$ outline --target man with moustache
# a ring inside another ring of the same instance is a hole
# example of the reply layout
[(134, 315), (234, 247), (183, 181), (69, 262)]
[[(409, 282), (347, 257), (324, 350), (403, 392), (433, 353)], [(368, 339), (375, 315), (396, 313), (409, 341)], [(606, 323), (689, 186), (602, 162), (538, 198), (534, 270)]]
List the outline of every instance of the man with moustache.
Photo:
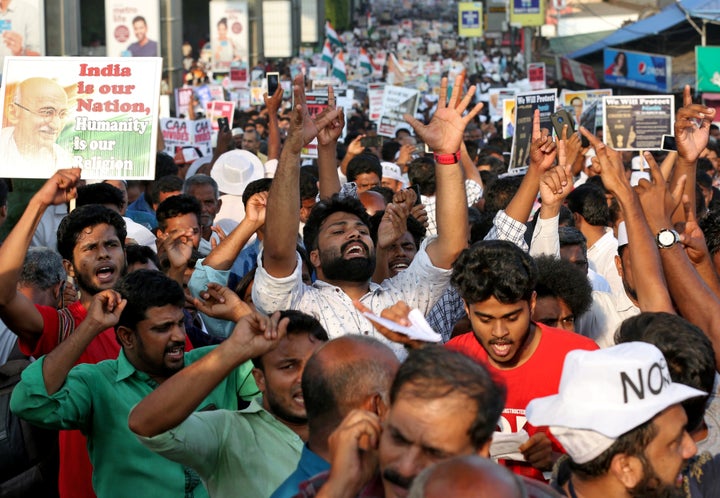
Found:
[[(73, 279), (79, 290), (79, 300), (60, 310), (53, 307), (35, 305), (16, 289), (16, 284), (20, 278), (24, 259), (33, 235), (45, 211), (50, 207), (63, 204), (75, 196), (75, 188), (80, 178), (80, 168), (57, 171), (30, 200), (27, 208), (0, 248), (0, 317), (18, 337), (18, 343), (23, 354), (37, 358), (48, 353), (72, 336), (87, 316), (89, 306), (97, 292), (112, 288), (125, 271), (124, 243), (126, 236), (124, 221), (118, 213), (102, 206), (90, 205), (78, 208), (63, 219), (58, 230), (58, 249), (69, 277)], [(59, 488), (61, 497), (94, 496), (91, 484), (92, 469), (88, 456), (86, 440), (79, 431), (60, 431), (60, 457)], [(77, 359), (77, 363), (93, 363), (116, 358), (120, 350), (113, 328), (109, 327), (93, 338)]]
[[(315, 136), (335, 133), (343, 124), (334, 117), (331, 123), (319, 129), (308, 115), (303, 87), (298, 79), (294, 86), (296, 108), (293, 113), (292, 123), (268, 197), (264, 248), (258, 259), (258, 267), (253, 288), (253, 301), (259, 309), (268, 312), (279, 309), (301, 309), (318, 317), (332, 338), (349, 333), (371, 335), (388, 342), (353, 305), (352, 300), (358, 300), (377, 313), (401, 299), (426, 314), (448, 285), (451, 265), (467, 243), (467, 218), (462, 169), (459, 163), (459, 153), (465, 126), (481, 109), (479, 103), (464, 116), (475, 87), (461, 100), (458, 93), (464, 82), (460, 76), (455, 82), (453, 94), (446, 106), (447, 80), (443, 80), (439, 109), (427, 126), (409, 116), (405, 116), (417, 133), (435, 152), (437, 165), (438, 236), (425, 240), (409, 268), (378, 286), (370, 281), (375, 268), (375, 244), (370, 236), (367, 213), (357, 199), (335, 197), (322, 201), (315, 206), (304, 228), (304, 243), (319, 278), (311, 287), (302, 283), (300, 259), (295, 249), (300, 207), (299, 188), (299, 158), (302, 147)], [(391, 227), (382, 225), (379, 229), (379, 239), (396, 239)], [(401, 345), (391, 344), (398, 355), (406, 354)], [(335, 102), (331, 98), (329, 107), (334, 110)]]
[[(98, 497), (131, 496), (139, 491), (144, 496), (163, 497), (192, 496), (199, 498), (208, 495), (194, 471), (149, 452), (132, 435), (127, 426), (128, 415), (132, 407), (161, 384), (209, 352), (207, 348), (193, 349), (186, 340), (183, 309), (185, 298), (181, 286), (160, 272), (149, 270), (139, 270), (129, 274), (118, 283), (116, 290), (104, 290), (94, 296), (88, 310), (88, 315), (71, 336), (51, 352), (26, 368), (11, 397), (11, 408), (18, 416), (43, 427), (80, 430), (86, 435), (93, 469), (93, 487)], [(257, 394), (257, 387), (250, 377), (250, 365), (240, 362), (239, 367), (228, 374), (222, 386), (197, 401), (202, 409), (237, 408), (239, 399), (250, 399)], [(94, 364), (76, 364), (81, 355), (97, 335), (114, 326), (122, 348), (118, 358)], [(242, 349), (248, 354), (272, 346), (274, 342), (253, 336), (243, 335)]]
[(66, 168), (72, 166), (72, 159), (69, 153), (55, 143), (64, 127), (68, 112), (68, 98), (65, 89), (53, 80), (42, 77), (31, 77), (19, 83), (11, 100), (6, 108), (7, 119), (11, 126), (5, 127), (0, 132), (0, 149), (3, 163), (21, 173), (26, 178), (47, 178), (60, 168)]
[[(527, 419), (534, 425), (547, 425), (566, 450), (569, 457), (560, 461), (555, 471), (553, 487), (570, 498), (604, 496), (622, 498), (680, 498), (686, 496), (681, 473), (687, 462), (696, 452), (696, 446), (686, 428), (688, 419), (681, 403), (687, 400), (707, 395), (703, 391), (672, 381), (666, 361), (661, 351), (651, 344), (642, 342), (630, 342), (596, 351), (572, 351), (565, 357), (559, 394), (533, 400), (527, 407)], [(711, 475), (693, 477), (698, 480), (713, 479)]]
[[(316, 319), (297, 310), (278, 312), (271, 319), (259, 313), (248, 314), (241, 319), (230, 337), (205, 357), (167, 380), (138, 404), (129, 415), (128, 424), (143, 445), (166, 458), (194, 469), (208, 488), (209, 495), (215, 498), (237, 496), (240, 489), (243, 496), (268, 497), (294, 470), (300, 458), (303, 444), (308, 438), (308, 424), (301, 384), (302, 375), (309, 358), (327, 339), (327, 334)], [(195, 411), (203, 400), (232, 372), (250, 358), (253, 363), (252, 373), (263, 398), (251, 401), (249, 407), (239, 410)], [(239, 298), (226, 288), (222, 288), (223, 303), (214, 302), (210, 305), (232, 310)], [(207, 310), (208, 303), (198, 302), (199, 308)]]
[(366, 497), (398, 498), (406, 497), (414, 479), (421, 471), (435, 463), (460, 455), (479, 455), (488, 458), (491, 438), (505, 401), (505, 389), (494, 381), (486, 368), (460, 353), (437, 346), (428, 346), (412, 351), (401, 365), (390, 389), (390, 406), (383, 423), (375, 413), (363, 410), (353, 410), (330, 437), (331, 468), (329, 472), (322, 473), (302, 483), (298, 496), (302, 498), (343, 498)]

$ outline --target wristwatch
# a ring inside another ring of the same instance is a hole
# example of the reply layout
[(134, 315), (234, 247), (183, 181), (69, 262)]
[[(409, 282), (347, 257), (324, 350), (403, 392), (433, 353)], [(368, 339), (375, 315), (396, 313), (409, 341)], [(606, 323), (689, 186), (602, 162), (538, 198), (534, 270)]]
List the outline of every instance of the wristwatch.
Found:
[(662, 249), (671, 247), (680, 241), (678, 232), (673, 229), (661, 229), (656, 235), (655, 239), (658, 247)]

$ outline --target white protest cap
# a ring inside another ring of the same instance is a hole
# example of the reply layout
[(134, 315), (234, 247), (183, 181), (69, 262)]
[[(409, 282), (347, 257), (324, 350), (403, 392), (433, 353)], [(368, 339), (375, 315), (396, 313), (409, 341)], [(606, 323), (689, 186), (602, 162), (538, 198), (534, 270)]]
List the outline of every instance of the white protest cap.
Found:
[(397, 133), (401, 130), (403, 130), (407, 132), (412, 135), (414, 134), (412, 127), (408, 124), (403, 122), (399, 122), (396, 126), (394, 130), (394, 136), (397, 136)]
[(626, 226), (623, 220), (618, 226), (618, 233), (617, 237), (618, 243), (618, 247), (621, 247), (629, 243)]
[(649, 171), (649, 165), (645, 158), (640, 155), (636, 155), (631, 160), (631, 167), (632, 171)]
[(194, 161), (188, 169), (186, 173), (186, 178), (189, 178), (197, 173), (201, 166), (210, 163), (212, 159), (212, 155), (208, 155), (199, 158)]
[(237, 128), (233, 128), (231, 132), (233, 137), (240, 136), (241, 136), (244, 134), (244, 130), (243, 128), (235, 127)]
[(382, 170), (382, 178), (403, 182), (402, 172), (399, 166), (391, 162), (384, 161), (381, 162)]
[[(565, 358), (558, 394), (531, 400), (526, 409), (526, 416), (531, 425), (560, 427), (593, 431), (609, 438), (616, 438), (646, 422), (665, 409), (691, 398), (707, 395), (701, 391), (682, 384), (672, 382), (664, 356), (658, 348), (648, 343), (630, 342), (595, 351), (577, 350), (569, 352)], [(574, 438), (561, 436), (557, 438), (574, 460), (573, 452), (582, 453), (573, 443)]]
[(231, 150), (221, 155), (216, 161), (211, 170), (211, 176), (217, 183), (221, 193), (236, 195), (241, 196), (249, 183), (255, 180), (260, 179), (265, 177), (265, 171), (262, 162), (257, 156), (250, 152), (245, 150)]
[(575, 463), (582, 464), (592, 461), (608, 449), (617, 439), (608, 437), (592, 430), (570, 429), (564, 427), (550, 426), (550, 432), (560, 443)]

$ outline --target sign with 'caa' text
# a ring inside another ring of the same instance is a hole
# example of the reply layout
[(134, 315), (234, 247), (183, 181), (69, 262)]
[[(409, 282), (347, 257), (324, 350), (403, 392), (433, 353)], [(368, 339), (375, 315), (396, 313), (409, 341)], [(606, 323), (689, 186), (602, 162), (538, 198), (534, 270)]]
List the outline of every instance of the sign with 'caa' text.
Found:
[(154, 179), (162, 59), (153, 57), (130, 58), (68, 57), (43, 57), (27, 58), (7, 57), (5, 61), (0, 114), (0, 177), (29, 178), (49, 178), (59, 168), (80, 167), (84, 179)]

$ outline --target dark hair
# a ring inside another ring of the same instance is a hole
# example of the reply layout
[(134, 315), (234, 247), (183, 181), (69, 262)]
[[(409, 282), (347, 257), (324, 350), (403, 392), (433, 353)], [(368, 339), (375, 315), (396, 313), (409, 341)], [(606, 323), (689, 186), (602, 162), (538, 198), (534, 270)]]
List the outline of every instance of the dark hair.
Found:
[(156, 180), (152, 188), (152, 192), (151, 199), (153, 204), (158, 204), (160, 201), (160, 193), (178, 192), (182, 192), (183, 188), (183, 180), (175, 175), (167, 175)]
[(567, 206), (561, 204), (560, 209), (559, 218), (558, 222), (560, 227), (575, 227), (575, 221), (572, 213)]
[(411, 161), (408, 166), (408, 177), (410, 184), (419, 186), (421, 194), (427, 196), (435, 195), (436, 187), (435, 164), (433, 159), (428, 157), (422, 156)]
[(156, 154), (156, 158), (155, 181), (156, 181), (165, 176), (177, 176), (179, 169), (177, 164), (175, 164), (173, 157), (163, 152), (159, 152)]
[[(280, 314), (281, 319), (288, 318), (289, 322), (287, 326), (287, 335), (296, 334), (307, 334), (319, 341), (325, 342), (329, 340), (327, 333), (321, 324), (315, 317), (297, 310), (282, 310)], [(252, 358), (253, 367), (263, 370), (262, 355), (257, 357)]]
[(618, 454), (624, 454), (637, 457), (642, 461), (645, 469), (647, 463), (646, 458), (644, 453), (647, 446), (655, 437), (657, 433), (657, 429), (654, 424), (654, 417), (637, 427), (625, 433), (615, 440), (611, 446), (598, 456), (589, 462), (582, 464), (575, 463), (572, 459), (568, 459), (568, 465), (572, 473), (576, 474), (582, 479), (591, 479), (605, 475), (609, 470), (614, 456)]
[(464, 143), (468, 154), (470, 158), (473, 162), (477, 164), (476, 162), (478, 158), (479, 147), (476, 141), (472, 140), (465, 140)]
[(720, 211), (710, 211), (706, 216), (699, 220), (699, 225), (703, 232), (708, 248), (710, 254), (715, 255), (720, 249)]
[(453, 285), (467, 304), (472, 304), (484, 301), (492, 297), (505, 304), (531, 299), (537, 280), (537, 268), (532, 258), (513, 243), (501, 240), (488, 240), (478, 242), (463, 251), (453, 265), (451, 281)]
[(522, 181), (522, 177), (518, 176), (510, 176), (512, 177), (499, 178), (488, 186), (484, 194), (485, 200), (483, 210), (487, 213), (493, 215), (499, 211), (506, 208), (518, 190)]
[(222, 17), (217, 23), (217, 26), (221, 25), (221, 24), (226, 26), (227, 28), (227, 19), (226, 17)]
[(595, 185), (583, 184), (573, 190), (567, 197), (567, 207), (574, 213), (580, 214), (585, 220), (589, 224), (593, 226), (610, 226), (610, 212), (604, 192)]
[(469, 430), (469, 436), (474, 448), (479, 449), (490, 440), (505, 404), (506, 392), (505, 387), (494, 381), (485, 366), (481, 365), (462, 353), (439, 346), (432, 345), (410, 351), (408, 357), (399, 368), (390, 390), (390, 400), (393, 405), (401, 395), (425, 399), (435, 399), (442, 398), (454, 393), (465, 395), (475, 403), (477, 414)]
[(0, 207), (6, 206), (8, 197), (9, 189), (7, 182), (3, 179), (0, 179)]
[[(714, 350), (711, 342), (701, 329), (679, 316), (662, 312), (644, 312), (623, 321), (615, 335), (615, 343), (641, 341), (655, 345), (665, 357), (672, 381), (693, 387), (710, 394), (713, 389), (716, 368)], [(705, 404), (709, 396), (690, 398), (682, 403), (688, 418), (687, 429), (691, 431), (699, 427), (702, 422), (705, 411)]]
[(57, 230), (57, 250), (63, 258), (73, 262), (73, 250), (81, 233), (86, 229), (101, 224), (106, 224), (113, 227), (122, 247), (124, 248), (127, 235), (125, 222), (119, 213), (101, 205), (93, 204), (79, 207), (63, 218)]
[(391, 204), (395, 193), (391, 188), (385, 187), (381, 185), (376, 185), (369, 189), (369, 190), (373, 192), (379, 193), (384, 199), (386, 205)]
[(307, 417), (312, 429), (329, 433), (338, 425), (351, 409), (356, 408), (368, 396), (376, 392), (387, 395), (395, 373), (394, 369), (388, 368), (387, 357), (393, 358), (393, 353), (388, 346), (378, 340), (368, 336), (351, 334), (336, 339), (354, 350), (356, 346), (365, 346), (371, 348), (376, 354), (370, 356), (366, 354), (343, 358), (343, 361), (334, 363), (330, 366), (324, 363), (318, 354), (314, 354), (308, 361), (302, 375), (302, 389), (307, 412)]
[(167, 220), (173, 218), (192, 213), (196, 215), (199, 225), (201, 214), (201, 206), (198, 200), (194, 197), (184, 194), (172, 196), (164, 200), (157, 208), (156, 215), (159, 229), (164, 232), (167, 227)]
[(146, 313), (149, 308), (171, 305), (183, 308), (185, 301), (185, 297), (182, 287), (174, 280), (159, 271), (151, 270), (139, 270), (130, 273), (121, 279), (116, 285), (115, 290), (120, 293), (123, 298), (127, 300), (127, 304), (121, 314), (116, 327), (126, 327), (131, 330), (135, 330), (138, 323), (147, 318)]
[(703, 172), (707, 173), (709, 171), (713, 171), (714, 169), (713, 163), (708, 158), (704, 157), (705, 158), (698, 158), (696, 165), (697, 171), (698, 172)]
[(317, 248), (317, 238), (322, 224), (327, 217), (337, 212), (345, 212), (357, 216), (363, 224), (369, 227), (369, 217), (363, 205), (358, 199), (351, 197), (341, 197), (336, 194), (331, 199), (318, 202), (313, 208), (304, 227), (303, 238), (306, 250), (310, 253)]
[(361, 153), (349, 161), (347, 168), (347, 174), (346, 174), (348, 182), (354, 182), (359, 174), (376, 174), (379, 181), (382, 177), (382, 167), (379, 160), (375, 155), (367, 153)]
[(486, 165), (490, 167), (490, 171), (496, 175), (500, 175), (507, 172), (507, 166), (503, 160), (493, 155), (487, 154), (480, 154), (477, 159), (477, 166), (484, 166)]
[(568, 261), (556, 258), (552, 256), (543, 255), (534, 258), (538, 271), (537, 283), (535, 287), (537, 298), (548, 297), (558, 298), (565, 302), (576, 319), (588, 310), (592, 303), (592, 288), (586, 274), (576, 265)]
[(559, 227), (558, 230), (560, 247), (571, 245), (578, 245), (582, 247), (583, 254), (587, 254), (587, 243), (586, 238), (579, 229), (572, 227)]
[(146, 20), (143, 16), (138, 15), (133, 18), (131, 24), (135, 24), (136, 22), (141, 21), (146, 25), (147, 25)]
[(190, 195), (188, 194), (193, 187), (207, 185), (212, 186), (215, 197), (218, 198), (219, 196), (219, 188), (217, 183), (211, 176), (203, 174), (196, 174), (192, 176), (187, 178), (186, 178), (183, 184), (182, 193)]
[(136, 263), (145, 264), (149, 262), (153, 262), (157, 268), (160, 268), (160, 263), (156, 253), (151, 248), (147, 246), (136, 244), (131, 244), (126, 247), (126, 259), (128, 267)]
[(95, 183), (78, 187), (77, 190), (76, 207), (92, 204), (109, 204), (115, 206), (121, 211), (125, 205), (124, 195), (121, 190), (107, 183)]
[(319, 192), (317, 183), (318, 181), (317, 177), (308, 171), (306, 167), (300, 169), (299, 183), (300, 193), (300, 200), (309, 199), (315, 199)]
[(389, 140), (384, 142), (381, 150), (381, 157), (383, 161), (394, 162), (396, 154), (400, 151), (401, 145), (397, 142), (393, 140)]
[(249, 183), (244, 190), (242, 196), (242, 201), (244, 206), (247, 207), (247, 204), (250, 198), (255, 194), (269, 191), (272, 183), (272, 178), (260, 178), (262, 179), (255, 180)]

